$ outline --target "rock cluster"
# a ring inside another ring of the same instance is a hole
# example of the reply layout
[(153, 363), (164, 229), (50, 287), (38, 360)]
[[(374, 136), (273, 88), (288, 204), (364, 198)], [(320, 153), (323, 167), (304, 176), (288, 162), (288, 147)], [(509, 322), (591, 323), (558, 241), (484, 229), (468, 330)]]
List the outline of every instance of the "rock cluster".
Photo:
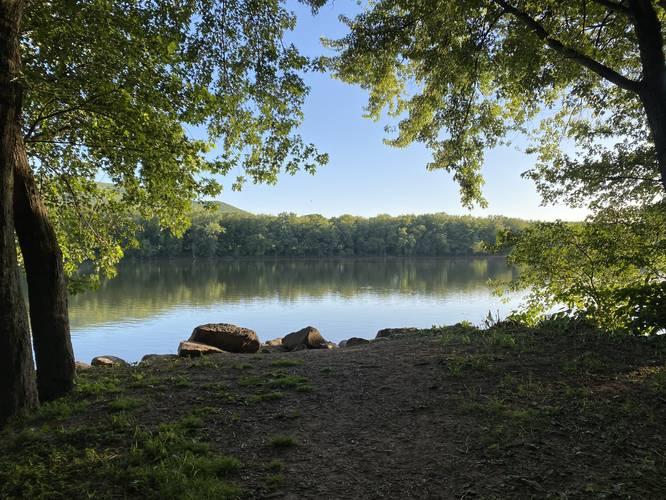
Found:
[[(231, 324), (223, 323), (210, 323), (195, 327), (189, 339), (181, 342), (178, 348), (178, 355), (147, 354), (141, 359), (141, 364), (151, 364), (181, 357), (198, 357), (210, 354), (220, 354), (225, 352), (238, 353), (256, 353), (262, 348), (262, 352), (285, 351), (289, 352), (310, 349), (328, 349), (337, 348), (337, 345), (326, 340), (316, 328), (309, 326), (299, 330), (261, 344), (256, 333), (252, 330)], [(401, 335), (418, 333), (418, 328), (387, 328), (378, 331), (374, 340), (354, 337), (341, 341), (338, 347), (349, 347), (363, 345)], [(105, 355), (96, 357), (91, 362), (91, 366), (126, 366), (130, 364), (115, 356)], [(77, 362), (77, 371), (81, 371), (91, 368), (85, 363)]]

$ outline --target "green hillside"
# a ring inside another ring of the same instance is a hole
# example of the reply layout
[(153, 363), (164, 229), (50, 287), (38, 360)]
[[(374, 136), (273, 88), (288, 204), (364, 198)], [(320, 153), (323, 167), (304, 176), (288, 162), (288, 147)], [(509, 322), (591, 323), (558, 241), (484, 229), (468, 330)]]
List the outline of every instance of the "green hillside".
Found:
[[(216, 207), (216, 212), (219, 213), (229, 214), (248, 215), (253, 215), (252, 213), (239, 208), (224, 202), (218, 201), (207, 201), (206, 204), (212, 205)], [(198, 208), (203, 207), (202, 203), (195, 202), (193, 205), (195, 209)]]

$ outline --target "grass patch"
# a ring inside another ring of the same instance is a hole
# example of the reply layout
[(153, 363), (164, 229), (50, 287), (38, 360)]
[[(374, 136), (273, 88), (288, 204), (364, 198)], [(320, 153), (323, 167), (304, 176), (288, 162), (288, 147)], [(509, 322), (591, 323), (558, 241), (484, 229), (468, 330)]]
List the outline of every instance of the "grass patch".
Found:
[(274, 372), (270, 374), (270, 377), (267, 381), (267, 385), (271, 387), (278, 388), (295, 388), (302, 385), (306, 384), (308, 381), (308, 379), (299, 375), (294, 375), (281, 372)]
[(248, 376), (243, 376), (238, 379), (238, 384), (243, 387), (256, 386), (262, 385), (264, 383), (264, 379), (262, 377), (255, 375), (250, 375)]
[(108, 405), (109, 410), (114, 411), (125, 411), (135, 409), (143, 405), (144, 404), (142, 400), (135, 398), (123, 397), (119, 397), (119, 398), (112, 400)]
[(293, 437), (288, 435), (282, 434), (278, 434), (270, 437), (269, 441), (269, 445), (274, 448), (284, 449), (294, 447), (298, 445), (297, 440)]
[(272, 460), (267, 464), (267, 468), (269, 471), (276, 472), (282, 471), (284, 467), (284, 463), (282, 460), (276, 458)]
[(250, 396), (250, 402), (254, 402), (273, 401), (281, 399), (284, 397), (284, 393), (277, 391), (273, 391), (266, 393), (261, 393)]
[(265, 477), (265, 482), (266, 488), (272, 491), (277, 490), (281, 486), (284, 481), (284, 478), (282, 474), (273, 474)]

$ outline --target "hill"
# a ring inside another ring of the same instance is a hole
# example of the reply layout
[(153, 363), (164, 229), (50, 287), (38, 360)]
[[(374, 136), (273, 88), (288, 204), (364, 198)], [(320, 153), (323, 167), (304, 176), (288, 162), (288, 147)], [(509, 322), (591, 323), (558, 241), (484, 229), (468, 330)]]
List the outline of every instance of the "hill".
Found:
[[(222, 214), (232, 214), (249, 216), (253, 215), (252, 213), (239, 208), (224, 202), (218, 201), (209, 201), (205, 203), (212, 206), (216, 207), (215, 213)], [(203, 204), (195, 202), (193, 205), (194, 208), (198, 208), (203, 207)]]

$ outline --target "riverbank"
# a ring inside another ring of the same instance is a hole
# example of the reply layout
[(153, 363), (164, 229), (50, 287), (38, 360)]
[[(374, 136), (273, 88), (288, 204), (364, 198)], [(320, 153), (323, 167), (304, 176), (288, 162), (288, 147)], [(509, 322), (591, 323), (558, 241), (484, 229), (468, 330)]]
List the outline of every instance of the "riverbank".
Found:
[(552, 322), (537, 329), (506, 323), (482, 331), (462, 326), (433, 329), (359, 346), (338, 349), (250, 355), (222, 354), (193, 359), (164, 360), (133, 367), (94, 368), (78, 375), (75, 395), (43, 406), (37, 413), (11, 424), (0, 436), (0, 497), (5, 498), (238, 498), (468, 498), (577, 497), (658, 498), (666, 489), (666, 338), (610, 337), (580, 326)]

